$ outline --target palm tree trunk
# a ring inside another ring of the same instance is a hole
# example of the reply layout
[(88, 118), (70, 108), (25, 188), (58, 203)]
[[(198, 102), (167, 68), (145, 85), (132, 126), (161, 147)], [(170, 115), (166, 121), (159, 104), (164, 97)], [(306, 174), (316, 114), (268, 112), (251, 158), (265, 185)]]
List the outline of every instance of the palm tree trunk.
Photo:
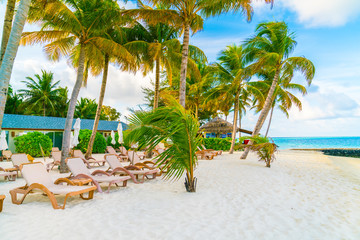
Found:
[(65, 124), (64, 133), (62, 143), (62, 153), (60, 167), (60, 172), (62, 173), (67, 172), (67, 167), (65, 161), (66, 158), (69, 157), (70, 147), (70, 138), (73, 120), (75, 108), (80, 89), (82, 85), (84, 71), (85, 55), (85, 48), (83, 44), (80, 45), (79, 65), (77, 71), (77, 77), (71, 96), (68, 109), (67, 116)]
[(232, 138), (231, 147), (229, 153), (229, 154), (233, 154), (234, 150), (235, 142), (236, 139), (237, 121), (239, 109), (239, 103), (240, 87), (236, 93), (234, 107), (234, 114), (233, 125)]
[(272, 119), (274, 108), (273, 106), (271, 109), (269, 121), (267, 129), (265, 136), (266, 138), (268, 135), (268, 134), (272, 120)]
[[(242, 114), (240, 110), (239, 111), (239, 127), (241, 130), (242, 123), (241, 125), (242, 118)], [(241, 131), (239, 131), (239, 140), (241, 137)]]
[(186, 84), (187, 70), (188, 60), (190, 31), (190, 25), (186, 23), (185, 27), (183, 41), (182, 57), (180, 73), (180, 79), (179, 98), (179, 102), (185, 109), (186, 91)]
[(13, 26), (11, 31), (1, 67), (0, 70), (0, 129), (1, 129), (5, 107), (7, 96), (8, 89), (11, 76), (12, 70), (17, 52), (22, 33), (27, 17), (31, 1), (32, 0), (21, 0), (15, 17)]
[(159, 96), (160, 80), (160, 59), (161, 58), (157, 57), (156, 62), (156, 74), (155, 85), (154, 100), (154, 104), (153, 109), (154, 109), (158, 108)]
[(99, 122), (100, 118), (103, 101), (105, 94), (106, 87), (107, 81), (108, 71), (109, 61), (109, 57), (106, 53), (105, 55), (105, 60), (104, 64), (103, 77), (100, 92), (99, 100), (95, 118), (92, 132), (88, 145), (87, 151), (85, 155), (86, 158), (91, 157), (94, 143)]
[[(252, 137), (254, 137), (258, 135), (271, 108), (272, 108), (273, 100), (273, 96), (279, 79), (280, 73), (280, 66), (276, 71), (274, 78), (266, 99), (265, 102), (265, 103), (261, 112), (256, 125), (253, 132)], [(250, 148), (248, 147), (246, 147), (244, 152), (241, 157), (241, 159), (246, 159), (247, 156), (250, 150)], [(250, 145), (252, 144), (251, 140), (248, 145)]]
[(3, 29), (1, 45), (0, 52), (0, 68), (1, 66), (1, 65), (5, 52), (9, 38), (12, 26), (13, 17), (14, 17), (15, 4), (16, 0), (7, 0), (7, 3), (5, 15)]

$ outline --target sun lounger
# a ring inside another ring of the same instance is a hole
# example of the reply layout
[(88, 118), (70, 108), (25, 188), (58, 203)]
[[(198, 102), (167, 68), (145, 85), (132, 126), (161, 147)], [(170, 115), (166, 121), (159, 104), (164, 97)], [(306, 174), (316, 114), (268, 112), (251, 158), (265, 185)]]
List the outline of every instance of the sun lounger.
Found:
[(18, 173), (20, 170), (20, 166), (23, 164), (30, 163), (30, 161), (28, 159), (27, 155), (24, 153), (20, 153), (18, 154), (13, 154), (11, 159), (14, 167), (14, 171), (15, 169)]
[(47, 171), (48, 171), (52, 170), (55, 166), (59, 166), (61, 162), (61, 151), (52, 151), (51, 154), (53, 161), (53, 162), (47, 164)]
[[(110, 173), (115, 173), (117, 172), (123, 174), (135, 175), (137, 180), (141, 175), (142, 177), (142, 182), (144, 181), (144, 177), (146, 177), (149, 179), (155, 179), (159, 171), (156, 169), (150, 169), (140, 170), (142, 169), (136, 166), (126, 166), (124, 167), (118, 159), (116, 155), (111, 154), (107, 154), (106, 156), (105, 154), (105, 159), (109, 165), (109, 171), (111, 168), (112, 172)], [(148, 175), (152, 175), (152, 178), (149, 178)], [(134, 177), (133, 179), (134, 183), (136, 180), (134, 181)]]
[(91, 179), (94, 184), (96, 185), (98, 192), (102, 192), (102, 190), (99, 184), (100, 183), (109, 183), (107, 192), (109, 192), (111, 184), (115, 184), (117, 187), (118, 185), (117, 184), (122, 182), (124, 188), (127, 184), (127, 179), (128, 181), (131, 177), (129, 176), (115, 176), (108, 173), (102, 170), (95, 170), (95, 171), (91, 173), (82, 160), (83, 159), (77, 158), (68, 158), (67, 157), (66, 162), (73, 176), (73, 178), (77, 179), (82, 178)]
[(213, 160), (213, 159), (215, 155), (216, 154), (209, 153), (211, 152), (203, 151), (197, 151), (196, 154), (197, 158), (208, 160)]
[[(89, 168), (93, 167), (97, 164), (99, 166), (104, 166), (104, 165), (106, 161), (104, 160), (96, 160), (95, 158), (91, 157), (90, 156), (87, 160), (85, 157), (81, 151), (82, 150), (74, 150), (73, 149), (72, 154), (73, 157), (82, 159), (87, 166)], [(92, 163), (92, 167), (91, 165)]]
[(12, 152), (9, 150), (3, 150), (2, 153), (2, 160), (7, 159), (5, 160), (10, 161), (12, 156)]
[[(11, 197), (14, 204), (21, 204), (29, 193), (33, 193), (34, 191), (38, 190), (42, 192), (48, 196), (54, 209), (64, 209), (68, 198), (79, 194), (81, 198), (85, 200), (92, 199), (93, 197), (94, 190), (96, 190), (96, 186), (75, 186), (73, 182), (65, 178), (58, 179), (56, 182), (66, 183), (71, 185), (56, 184), (52, 181), (51, 177), (42, 163), (37, 162), (35, 163), (30, 163), (21, 165), (20, 168), (23, 176), (27, 183), (25, 186), (17, 188), (10, 190)], [(55, 197), (58, 194), (65, 195), (65, 199), (63, 205), (58, 205), (57, 201)], [(23, 196), (19, 201), (17, 198), (17, 194), (22, 194)], [(83, 196), (84, 193), (88, 193), (88, 197)]]
[(141, 161), (140, 157), (137, 155), (135, 151), (129, 150), (128, 153), (129, 158), (132, 163), (132, 165), (137, 167), (143, 170), (157, 170), (158, 177), (159, 176), (163, 173), (162, 172), (161, 169), (157, 168), (155, 163), (151, 161)]
[(113, 147), (111, 146), (107, 146), (107, 148), (106, 149), (109, 154), (111, 154), (115, 155), (122, 161), (128, 161), (128, 156), (123, 154), (124, 153), (117, 153)]
[(202, 149), (200, 147), (199, 150), (201, 151), (205, 151), (210, 152), (216, 155), (217, 157), (217, 155), (221, 155), (222, 154), (222, 150), (217, 151), (219, 150), (207, 149), (206, 148), (203, 144), (201, 145)]
[(14, 181), (16, 180), (17, 172), (18, 171), (7, 171), (4, 169), (0, 167), (0, 176), (3, 176), (4, 178), (4, 180)]

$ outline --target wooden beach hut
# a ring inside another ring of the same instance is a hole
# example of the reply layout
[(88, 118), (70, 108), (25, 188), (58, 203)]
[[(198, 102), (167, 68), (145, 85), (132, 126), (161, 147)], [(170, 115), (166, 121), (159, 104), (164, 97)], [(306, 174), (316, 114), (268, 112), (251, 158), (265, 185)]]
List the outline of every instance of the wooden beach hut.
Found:
[[(219, 117), (216, 117), (210, 121), (202, 126), (200, 127), (200, 131), (204, 133), (206, 137), (207, 138), (216, 137), (221, 138), (230, 137), (232, 136), (233, 124), (227, 121), (226, 121)], [(238, 127), (237, 132), (240, 132), (252, 135), (251, 134), (253, 133), (251, 131), (239, 128)]]

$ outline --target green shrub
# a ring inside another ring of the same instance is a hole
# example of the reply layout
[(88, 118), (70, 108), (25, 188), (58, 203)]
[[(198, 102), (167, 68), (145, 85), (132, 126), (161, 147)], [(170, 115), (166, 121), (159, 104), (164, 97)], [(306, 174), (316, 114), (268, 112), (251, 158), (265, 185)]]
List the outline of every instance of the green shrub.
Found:
[(49, 156), (50, 154), (51, 149), (53, 145), (52, 140), (46, 135), (40, 132), (31, 132), (24, 135), (15, 138), (14, 141), (16, 148), (16, 152), (21, 153), (25, 153), (30, 155), (33, 157), (42, 157), (42, 153), (40, 147), (41, 144), (45, 156)]
[(221, 150), (225, 151), (229, 151), (231, 146), (231, 138), (204, 138), (203, 141), (204, 144), (207, 149)]
[[(84, 154), (87, 150), (87, 149), (89, 141), (92, 131), (87, 129), (82, 129), (84, 130), (80, 130), (79, 137), (79, 144), (74, 148), (76, 149), (80, 149)], [(92, 152), (95, 153), (105, 153), (106, 145), (106, 141), (103, 135), (98, 132), (96, 134)]]

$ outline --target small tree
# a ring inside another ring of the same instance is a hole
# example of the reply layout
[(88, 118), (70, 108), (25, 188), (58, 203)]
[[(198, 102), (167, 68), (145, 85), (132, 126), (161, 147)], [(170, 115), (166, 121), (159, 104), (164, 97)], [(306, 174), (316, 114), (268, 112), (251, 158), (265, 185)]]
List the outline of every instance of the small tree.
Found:
[(49, 136), (42, 134), (44, 133), (36, 132), (31, 132), (24, 135), (17, 137), (13, 140), (15, 140), (16, 151), (20, 153), (25, 153), (30, 155), (33, 157), (42, 157), (42, 154), (41, 147), (43, 151), (45, 156), (49, 156), (50, 154), (51, 149), (53, 145), (52, 141)]
[(184, 109), (175, 99), (171, 98), (167, 107), (161, 107), (149, 112), (143, 111), (136, 111), (129, 119), (131, 131), (127, 137), (127, 141), (139, 144), (139, 148), (146, 146), (151, 150), (162, 141), (170, 140), (171, 144), (169, 145), (168, 149), (156, 157), (158, 166), (163, 165), (168, 169), (166, 175), (166, 179), (180, 179), (186, 172), (185, 183), (185, 187), (188, 192), (196, 192), (196, 179), (194, 176), (194, 171), (198, 161), (195, 153), (202, 139), (198, 134), (199, 128), (199, 124), (196, 118), (189, 112)]
[(271, 142), (270, 142), (269, 138), (260, 136), (255, 136), (257, 137), (244, 137), (239, 140), (242, 141), (245, 139), (250, 139), (253, 143), (253, 144), (249, 146), (247, 145), (243, 145), (243, 147), (249, 147), (251, 151), (254, 151), (257, 155), (259, 159), (259, 161), (265, 161), (266, 165), (266, 167), (270, 168), (271, 164), (275, 159), (275, 154), (277, 151), (277, 147), (278, 147), (275, 143)]

